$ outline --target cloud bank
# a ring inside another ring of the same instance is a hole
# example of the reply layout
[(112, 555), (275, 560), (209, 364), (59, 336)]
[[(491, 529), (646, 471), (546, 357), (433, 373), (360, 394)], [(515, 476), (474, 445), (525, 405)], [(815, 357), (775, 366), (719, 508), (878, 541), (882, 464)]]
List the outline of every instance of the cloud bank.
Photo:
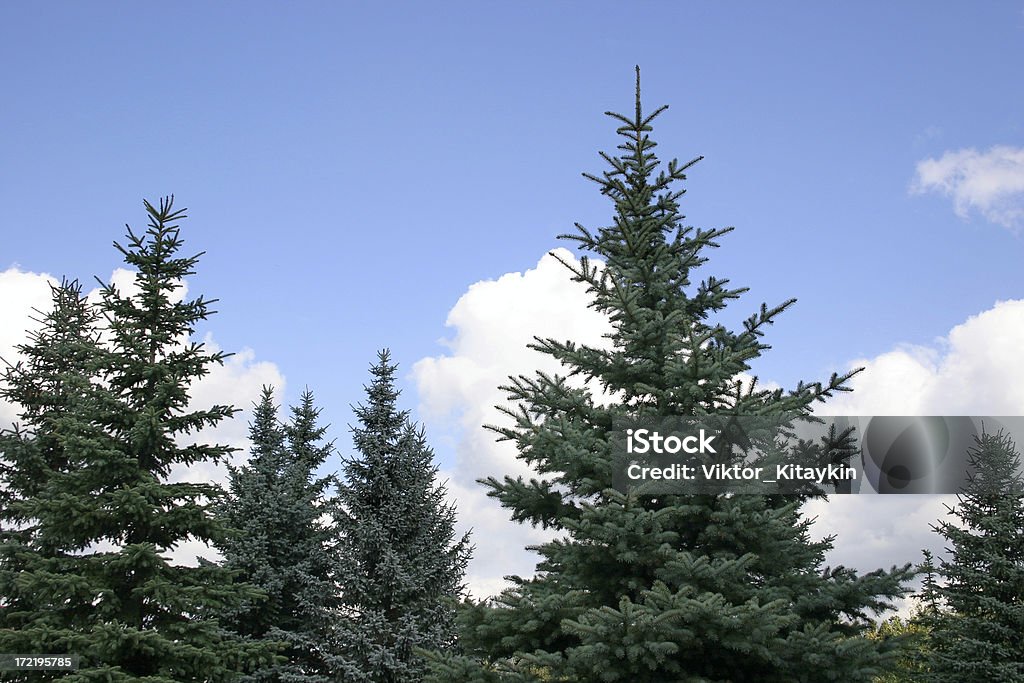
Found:
[(972, 212), (977, 211), (987, 220), (1017, 232), (1024, 226), (1024, 149), (1007, 146), (995, 146), (986, 152), (980, 152), (973, 148), (945, 152), (939, 159), (928, 158), (919, 162), (916, 168), (916, 176), (911, 188), (914, 193), (938, 192), (952, 198), (956, 215), (967, 219)]

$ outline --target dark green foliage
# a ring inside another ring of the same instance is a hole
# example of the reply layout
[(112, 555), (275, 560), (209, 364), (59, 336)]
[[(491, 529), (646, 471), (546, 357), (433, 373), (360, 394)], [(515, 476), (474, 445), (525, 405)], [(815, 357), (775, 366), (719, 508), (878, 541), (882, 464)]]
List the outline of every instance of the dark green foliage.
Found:
[(423, 432), (411, 423), (407, 412), (397, 410), (398, 392), (394, 385), (395, 367), (384, 350), (371, 370), (373, 378), (367, 390), (367, 402), (354, 409), (360, 425), (352, 429), (357, 456), (344, 461), (344, 479), (339, 488), (338, 573), (342, 586), (342, 616), (337, 637), (340, 654), (335, 664), (342, 681), (357, 683), (414, 683), (422, 678), (424, 663), (420, 650), (448, 650), (454, 643), (454, 609), (463, 590), (462, 581), (470, 552), (468, 536), (455, 539), (455, 509), (445, 501), (445, 487), (436, 483), (437, 470)]
[[(76, 284), (55, 289), (55, 310), (45, 317), (43, 330), (20, 349), (28, 360), (6, 372), (2, 396), (21, 405), (20, 426), (2, 434), (3, 539), (0, 554), (0, 653), (74, 653), (82, 656), (82, 670), (63, 680), (232, 681), (239, 672), (271, 660), (273, 650), (262, 644), (245, 642), (225, 632), (215, 615), (259, 594), (250, 586), (233, 583), (229, 571), (215, 566), (187, 567), (169, 564), (165, 554), (185, 540), (218, 541), (224, 533), (209, 508), (224, 492), (214, 485), (168, 481), (173, 466), (218, 462), (230, 448), (193, 442), (189, 435), (233, 415), (231, 406), (189, 409), (188, 387), (224, 358), (187, 339), (209, 312), (207, 300), (176, 301), (175, 292), (192, 272), (198, 257), (178, 257), (181, 241), (176, 223), (185, 216), (166, 200), (157, 207), (145, 204), (151, 223), (141, 237), (129, 230), (127, 247), (114, 243), (136, 274), (137, 294), (128, 296), (106, 285), (96, 310), (83, 301)], [(103, 343), (98, 343), (97, 313), (103, 319)]]
[(90, 587), (87, 582), (62, 580), (61, 575), (78, 562), (68, 555), (81, 546), (56, 502), (68, 497), (65, 489), (81, 459), (66, 447), (76, 439), (89, 439), (93, 430), (71, 414), (87, 401), (96, 370), (98, 348), (95, 330), (97, 312), (87, 303), (77, 282), (65, 282), (51, 288), (53, 309), (37, 320), (41, 328), (29, 335), (29, 342), (17, 347), (24, 360), (5, 369), (0, 397), (19, 407), (21, 423), (0, 432), (0, 626), (0, 652), (39, 652), (31, 646), (46, 641), (48, 631), (66, 624), (83, 623), (91, 606), (73, 601)]
[(923, 566), (926, 576), (923, 594), (926, 610), (919, 620), (929, 629), (927, 662), (929, 673), (924, 679), (937, 682), (970, 681), (1024, 682), (1024, 484), (1021, 480), (1016, 446), (1008, 436), (1001, 433), (983, 434), (969, 454), (968, 463), (973, 472), (956, 506), (947, 508), (956, 521), (942, 521), (934, 528), (946, 539), (949, 556), (936, 567), (929, 553)]
[(284, 681), (298, 683), (329, 680), (329, 668), (324, 658), (338, 601), (330, 558), (333, 530), (321, 520), (329, 504), (323, 495), (332, 478), (313, 476), (331, 452), (331, 445), (323, 443), (325, 428), (316, 424), (319, 412), (308, 389), (302, 396), (298, 406), (292, 408), (292, 421), (285, 426), (279, 423), (271, 389), (265, 386), (250, 429), (252, 448), (250, 461), (242, 468), (230, 467), (230, 497), (223, 509), (224, 523), (236, 531), (222, 545), (226, 566), (266, 593), (267, 599), (248, 603), (225, 618), (233, 631), (258, 640), (286, 643), (286, 661), (265, 667), (250, 677), (253, 681)]
[(879, 640), (901, 641), (904, 654), (895, 661), (890, 672), (875, 679), (875, 683), (901, 683), (921, 680), (921, 676), (926, 670), (926, 661), (928, 654), (927, 639), (930, 631), (921, 621), (922, 612), (919, 608), (911, 617), (905, 619), (898, 616), (892, 616), (879, 624), (872, 637)]
[[(463, 655), (436, 658), (430, 680), (520, 680), (653, 682), (676, 681), (867, 681), (885, 670), (893, 643), (869, 638), (872, 613), (888, 607), (912, 573), (909, 567), (859, 576), (853, 570), (822, 565), (832, 539), (813, 542), (799, 506), (807, 496), (707, 495), (653, 497), (621, 494), (612, 488), (610, 433), (617, 418), (655, 418), (668, 416), (808, 414), (813, 403), (845, 389), (848, 376), (834, 376), (826, 383), (800, 384), (790, 392), (762, 390), (737, 378), (768, 346), (761, 341), (763, 329), (795, 301), (762, 307), (735, 333), (716, 321), (714, 316), (745, 291), (712, 276), (695, 283), (693, 273), (707, 261), (706, 251), (731, 229), (684, 228), (678, 202), (684, 191), (674, 188), (697, 159), (660, 170), (649, 135), (652, 121), (665, 107), (645, 116), (641, 110), (638, 71), (635, 115), (609, 114), (620, 123), (621, 156), (602, 155), (612, 168), (601, 177), (587, 175), (614, 204), (614, 224), (593, 232), (579, 225), (577, 234), (566, 236), (606, 264), (601, 269), (583, 255), (579, 267), (567, 263), (575, 280), (587, 285), (597, 309), (613, 322), (609, 351), (555, 339), (538, 339), (531, 347), (560, 361), (568, 376), (515, 376), (507, 387), (511, 426), (491, 427), (503, 439), (511, 440), (541, 479), (490, 478), (483, 482), (516, 519), (556, 530), (558, 538), (537, 548), (541, 556), (534, 578), (520, 579), (462, 632)], [(834, 463), (850, 456), (848, 441), (819, 443), (817, 456)], [(608, 395), (599, 398), (572, 377), (600, 386)], [(485, 673), (488, 669), (517, 671), (516, 676)]]

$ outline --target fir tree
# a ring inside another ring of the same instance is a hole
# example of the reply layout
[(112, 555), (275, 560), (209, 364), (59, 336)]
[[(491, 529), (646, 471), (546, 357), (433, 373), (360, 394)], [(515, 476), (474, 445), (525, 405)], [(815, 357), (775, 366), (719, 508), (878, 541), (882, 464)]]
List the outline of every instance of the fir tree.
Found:
[[(235, 409), (219, 405), (203, 410), (189, 409), (189, 387), (225, 355), (209, 353), (188, 338), (210, 312), (204, 299), (176, 302), (176, 292), (199, 258), (176, 255), (182, 244), (176, 222), (185, 217), (167, 199), (157, 207), (145, 204), (151, 222), (141, 237), (128, 228), (128, 246), (115, 245), (135, 272), (138, 293), (128, 297), (109, 284), (102, 289), (103, 344), (95, 344), (91, 321), (71, 300), (56, 309), (52, 324), (70, 314), (82, 323), (68, 343), (82, 354), (66, 356), (73, 365), (61, 370), (68, 391), (55, 400), (53, 374), (46, 367), (29, 363), (6, 396), (22, 403), (24, 428), (4, 437), (4, 458), (22, 459), (26, 452), (42, 453), (41, 479), (34, 489), (16, 481), (7, 494), (16, 497), (24, 551), (14, 550), (21, 571), (14, 581), (14, 596), (2, 598), (20, 606), (15, 614), (4, 618), (0, 650), (80, 654), (82, 670), (64, 680), (222, 681), (270, 660), (274, 651), (264, 644), (245, 642), (225, 632), (215, 615), (259, 593), (250, 586), (232, 583), (230, 571), (217, 567), (173, 566), (164, 555), (185, 539), (216, 542), (224, 532), (209, 508), (224, 492), (215, 485), (168, 481), (172, 466), (218, 462), (230, 452), (228, 447), (191, 442), (189, 435), (230, 417)], [(37, 350), (46, 336), (35, 339)]]
[(339, 488), (339, 537), (338, 552), (343, 616), (337, 637), (340, 654), (335, 664), (342, 681), (357, 683), (414, 683), (422, 678), (425, 661), (418, 650), (447, 650), (454, 642), (454, 607), (462, 592), (462, 581), (470, 550), (467, 536), (455, 539), (455, 509), (445, 501), (445, 486), (437, 484), (432, 450), (426, 444), (424, 432), (412, 424), (406, 411), (398, 411), (394, 375), (396, 370), (386, 350), (379, 353), (379, 363), (371, 368), (373, 379), (367, 390), (367, 402), (354, 409), (360, 425), (352, 429), (357, 456), (344, 461), (344, 479)]
[[(512, 406), (500, 406), (513, 425), (490, 428), (517, 445), (521, 458), (543, 476), (539, 479), (510, 478), (481, 480), (516, 520), (553, 529), (559, 537), (536, 548), (541, 556), (534, 578), (518, 579), (462, 637), (465, 656), (436, 657), (429, 680), (500, 681), (867, 681), (884, 670), (893, 645), (888, 639), (872, 640), (870, 614), (888, 607), (912, 573), (909, 567), (859, 576), (849, 568), (825, 568), (823, 559), (832, 539), (814, 542), (799, 508), (806, 496), (623, 494), (613, 488), (612, 434), (616, 420), (715, 415), (808, 415), (813, 403), (845, 389), (849, 376), (834, 376), (826, 383), (801, 383), (791, 392), (763, 390), (737, 379), (768, 346), (761, 341), (764, 328), (796, 301), (761, 307), (738, 332), (727, 329), (715, 316), (744, 292), (713, 276), (694, 283), (694, 272), (707, 262), (706, 250), (732, 229), (695, 229), (683, 226), (678, 202), (683, 193), (676, 185), (699, 159), (660, 168), (649, 135), (652, 121), (666, 108), (642, 114), (638, 70), (634, 116), (608, 113), (620, 123), (621, 156), (601, 155), (611, 168), (600, 177), (586, 174), (615, 205), (614, 224), (596, 231), (579, 226), (572, 238), (586, 252), (605, 261), (602, 269), (583, 256), (579, 265), (565, 264), (593, 296), (593, 306), (611, 320), (610, 351), (552, 339), (537, 339), (531, 347), (560, 361), (567, 375), (514, 376), (506, 388)], [(817, 446), (821, 458), (842, 460), (850, 455), (848, 438)], [(573, 376), (600, 386), (607, 396), (596, 399), (590, 388), (568, 381)]]
[(337, 600), (330, 559), (331, 529), (321, 520), (328, 504), (323, 495), (332, 478), (313, 476), (331, 452), (331, 445), (323, 442), (325, 428), (317, 425), (318, 412), (311, 391), (304, 392), (297, 407), (292, 408), (292, 422), (286, 426), (279, 423), (271, 389), (265, 386), (250, 429), (251, 460), (242, 468), (230, 467), (230, 496), (222, 511), (226, 526), (235, 530), (222, 547), (226, 566), (267, 594), (267, 599), (247, 603), (226, 618), (232, 630), (253, 639), (286, 644), (286, 661), (262, 668), (249, 678), (255, 681), (283, 681), (302, 683), (331, 680), (323, 649), (328, 643)]
[(924, 679), (939, 682), (970, 681), (1024, 682), (1024, 483), (1021, 478), (1019, 455), (1010, 436), (1000, 432), (995, 434), (983, 433), (969, 453), (968, 464), (971, 472), (956, 505), (946, 509), (957, 521), (942, 521), (933, 528), (947, 540), (948, 559), (940, 561), (937, 567), (928, 553), (923, 567), (928, 576), (922, 593), (928, 609), (920, 620), (929, 631), (926, 663), (929, 673)]

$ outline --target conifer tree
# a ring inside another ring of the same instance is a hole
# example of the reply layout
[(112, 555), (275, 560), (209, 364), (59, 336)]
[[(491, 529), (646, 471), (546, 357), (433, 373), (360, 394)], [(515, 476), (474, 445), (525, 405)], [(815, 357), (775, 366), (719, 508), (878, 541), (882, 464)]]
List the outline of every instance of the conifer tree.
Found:
[(53, 505), (79, 461), (69, 443), (75, 438), (87, 438), (89, 429), (69, 415), (86, 399), (94, 375), (97, 349), (96, 322), (97, 314), (82, 294), (80, 283), (63, 280), (59, 286), (51, 286), (51, 308), (35, 320), (41, 327), (28, 335), (28, 341), (16, 347), (25, 360), (6, 367), (0, 387), (0, 400), (10, 401), (19, 411), (20, 423), (0, 429), (0, 652), (42, 652), (50, 629), (83, 621), (83, 612), (88, 611), (91, 597), (60, 577), (76, 565), (67, 548), (65, 525), (59, 520), (66, 515)]
[(340, 654), (335, 663), (341, 681), (356, 683), (414, 683), (422, 679), (425, 661), (417, 649), (447, 650), (454, 641), (454, 607), (463, 590), (462, 581), (470, 551), (468, 537), (455, 538), (455, 509), (445, 501), (445, 486), (436, 482), (437, 469), (423, 431), (411, 423), (407, 412), (397, 410), (398, 392), (393, 384), (396, 367), (390, 361), (389, 351), (379, 352), (379, 362), (371, 368), (372, 382), (367, 388), (367, 401), (354, 409), (360, 425), (352, 429), (356, 456), (344, 461), (344, 477), (339, 488), (338, 573), (341, 582), (342, 614), (337, 639)]
[[(28, 363), (5, 395), (21, 403), (23, 427), (4, 436), (4, 460), (42, 453), (41, 480), (31, 487), (4, 474), (17, 511), (23, 550), (13, 549), (22, 570), (14, 581), (13, 597), (2, 597), (20, 608), (3, 619), (0, 650), (81, 654), (81, 670), (64, 680), (223, 681), (272, 659), (274, 650), (263, 643), (248, 643), (225, 632), (216, 614), (258, 594), (253, 587), (232, 582), (230, 572), (220, 567), (189, 567), (170, 564), (165, 554), (189, 538), (215, 543), (224, 532), (209, 508), (224, 492), (217, 485), (168, 481), (172, 466), (220, 461), (230, 452), (229, 447), (193, 442), (189, 435), (232, 416), (233, 407), (218, 405), (202, 410), (189, 409), (189, 387), (225, 355), (207, 353), (201, 344), (188, 341), (197, 324), (210, 314), (207, 300), (178, 301), (175, 295), (199, 257), (181, 257), (178, 221), (184, 217), (167, 198), (157, 207), (144, 203), (150, 220), (146, 233), (137, 236), (129, 227), (127, 246), (115, 245), (135, 272), (136, 295), (121, 294), (112, 284), (102, 288), (103, 344), (96, 344), (85, 302), (58, 305), (44, 335), (35, 339), (34, 349), (40, 349), (57, 322), (70, 315), (81, 322), (68, 344), (82, 353), (64, 357), (73, 365), (59, 370), (69, 390), (55, 401), (53, 374), (43, 365)], [(33, 672), (34, 680), (49, 675)]]
[(285, 661), (267, 666), (252, 674), (248, 680), (305, 683), (331, 680), (324, 649), (329, 643), (337, 599), (330, 558), (332, 531), (321, 519), (330, 503), (323, 498), (332, 477), (315, 477), (315, 473), (331, 452), (331, 445), (323, 442), (326, 428), (317, 424), (318, 414), (311, 391), (304, 392), (297, 407), (293, 407), (291, 424), (281, 425), (271, 387), (264, 387), (250, 428), (251, 458), (243, 468), (230, 467), (230, 495), (221, 511), (226, 525), (235, 530), (222, 546), (226, 566), (267, 594), (267, 598), (245, 604), (225, 618), (232, 630), (253, 639), (286, 644)]
[(947, 506), (948, 512), (956, 521), (942, 521), (933, 528), (947, 540), (949, 557), (936, 565), (929, 553), (923, 566), (927, 577), (923, 591), (927, 611), (919, 619), (928, 630), (927, 680), (944, 683), (958, 681), (1024, 682), (1024, 483), (1021, 478), (1019, 454), (1010, 436), (1000, 433), (983, 433), (968, 455), (969, 479), (955, 506)]
[[(849, 376), (833, 375), (827, 383), (800, 383), (793, 391), (762, 390), (737, 378), (768, 347), (761, 339), (765, 327), (796, 300), (761, 309), (734, 332), (715, 318), (746, 290), (729, 288), (728, 281), (710, 276), (697, 283), (695, 275), (731, 228), (697, 229), (683, 225), (678, 184), (696, 162), (659, 164), (650, 135), (652, 122), (666, 107), (645, 115), (641, 107), (638, 68), (634, 115), (608, 114), (619, 122), (620, 156), (601, 155), (611, 168), (600, 177), (586, 174), (614, 204), (613, 224), (595, 231), (581, 226), (571, 236), (585, 253), (578, 264), (566, 263), (574, 280), (587, 286), (596, 308), (611, 320), (610, 351), (556, 339), (537, 339), (531, 347), (560, 361), (567, 375), (514, 376), (506, 387), (511, 405), (500, 406), (512, 424), (490, 428), (517, 445), (519, 456), (542, 476), (536, 479), (510, 478), (481, 480), (516, 520), (555, 530), (557, 538), (536, 548), (541, 557), (534, 578), (514, 578), (515, 585), (497, 598), (486, 615), (461, 634), (465, 655), (434, 658), (430, 681), (733, 681), (867, 681), (884, 670), (893, 643), (869, 638), (871, 612), (882, 610), (905, 591), (901, 584), (913, 574), (909, 567), (860, 575), (848, 568), (823, 566), (832, 539), (813, 542), (799, 506), (807, 496), (622, 494), (613, 487), (612, 435), (616, 421), (714, 415), (808, 415), (813, 403), (845, 389)], [(847, 438), (820, 445), (820, 457), (849, 457)], [(568, 379), (575, 376), (606, 391), (602, 398)]]

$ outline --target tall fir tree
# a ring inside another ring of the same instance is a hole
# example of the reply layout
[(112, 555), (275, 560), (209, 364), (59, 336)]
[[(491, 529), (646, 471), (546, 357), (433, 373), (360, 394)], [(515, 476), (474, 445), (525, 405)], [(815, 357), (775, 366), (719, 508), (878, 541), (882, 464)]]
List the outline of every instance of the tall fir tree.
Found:
[(352, 430), (357, 455), (344, 461), (344, 477), (339, 489), (339, 534), (338, 555), (343, 617), (339, 623), (336, 668), (341, 680), (350, 683), (414, 683), (421, 680), (426, 662), (418, 649), (444, 651), (454, 645), (454, 608), (463, 591), (462, 581), (470, 552), (468, 534), (456, 539), (454, 507), (445, 501), (446, 487), (436, 482), (437, 469), (423, 431), (412, 424), (406, 411), (398, 411), (394, 377), (396, 369), (386, 349), (379, 353), (379, 362), (371, 368), (372, 382), (367, 388), (367, 402), (354, 408), (360, 425)]
[[(481, 480), (516, 520), (552, 529), (558, 538), (536, 548), (541, 557), (534, 578), (519, 579), (488, 608), (473, 610), (462, 634), (463, 656), (437, 657), (432, 664), (431, 681), (618, 681), (661, 683), (665, 681), (870, 681), (893, 656), (890, 639), (871, 639), (871, 616), (907, 591), (901, 586), (912, 574), (910, 566), (860, 575), (847, 568), (823, 566), (832, 538), (812, 542), (800, 505), (808, 496), (623, 494), (613, 488), (613, 432), (616, 421), (715, 415), (808, 415), (814, 402), (846, 389), (848, 376), (834, 376), (826, 383), (800, 383), (793, 391), (763, 390), (738, 378), (768, 346), (761, 341), (763, 330), (796, 300), (770, 308), (764, 305), (735, 332), (716, 320), (716, 315), (744, 292), (713, 276), (695, 284), (693, 273), (707, 262), (706, 251), (732, 228), (695, 230), (682, 224), (677, 185), (699, 158), (683, 165), (673, 160), (659, 170), (650, 124), (666, 107), (643, 115), (638, 68), (634, 115), (607, 114), (619, 122), (620, 156), (600, 154), (611, 168), (600, 177), (586, 174), (614, 204), (614, 224), (594, 231), (579, 225), (571, 238), (587, 253), (604, 261), (603, 269), (583, 255), (578, 266), (566, 262), (574, 280), (587, 285), (595, 309), (611, 319), (610, 350), (555, 339), (538, 339), (530, 347), (559, 361), (568, 374), (513, 377), (506, 388), (511, 406), (500, 406), (513, 425), (490, 428), (517, 445), (519, 456), (542, 476)], [(839, 461), (850, 456), (849, 441), (840, 439), (818, 447), (822, 458)], [(599, 385), (607, 395), (595, 398), (592, 386)], [(568, 380), (574, 376), (590, 383), (581, 387)]]
[(245, 467), (229, 467), (229, 497), (220, 511), (227, 526), (233, 530), (222, 546), (225, 567), (239, 572), (239, 578), (252, 584), (267, 594), (267, 599), (249, 602), (225, 616), (230, 629), (254, 640), (287, 644), (283, 652), (286, 660), (259, 669), (246, 680), (297, 683), (314, 683), (332, 680), (326, 653), (337, 611), (337, 595), (331, 559), (332, 529), (322, 518), (329, 512), (330, 502), (325, 500), (325, 492), (333, 477), (316, 477), (316, 472), (333, 450), (331, 444), (324, 442), (325, 427), (317, 425), (319, 410), (315, 407), (312, 391), (304, 391), (298, 406), (292, 408), (291, 424), (281, 425), (271, 387), (264, 387), (250, 429), (251, 457)]
[(922, 593), (927, 610), (918, 620), (928, 629), (925, 680), (943, 683), (967, 681), (1024, 682), (1024, 483), (1021, 478), (1019, 453), (1009, 435), (983, 433), (968, 455), (969, 477), (956, 505), (946, 507), (955, 521), (942, 521), (933, 528), (949, 543), (946, 549), (949, 556), (936, 565), (928, 552), (923, 567), (927, 578)]
[[(183, 278), (193, 274), (198, 257), (181, 257), (178, 221), (185, 217), (167, 198), (157, 208), (145, 202), (150, 224), (141, 237), (128, 228), (128, 246), (115, 245), (135, 272), (136, 294), (127, 295), (108, 284), (101, 289), (102, 343), (96, 345), (90, 318), (73, 304), (74, 294), (56, 308), (48, 329), (69, 314), (81, 321), (81, 328), (68, 342), (81, 353), (65, 357), (73, 364), (59, 371), (71, 390), (55, 403), (52, 370), (30, 362), (4, 395), (21, 403), (23, 427), (4, 436), (4, 460), (42, 457), (41, 480), (31, 486), (5, 475), (8, 494), (17, 500), (22, 547), (13, 549), (21, 570), (0, 600), (17, 603), (19, 610), (2, 618), (0, 651), (81, 654), (81, 670), (61, 680), (150, 681), (223, 681), (273, 659), (274, 650), (265, 644), (246, 642), (225, 632), (216, 614), (258, 594), (251, 586), (233, 583), (228, 569), (171, 565), (165, 554), (186, 539), (215, 542), (224, 534), (209, 507), (224, 494), (220, 486), (169, 480), (172, 466), (219, 462), (231, 449), (192, 441), (188, 435), (229, 418), (235, 409), (219, 405), (203, 410), (189, 409), (189, 386), (225, 357), (189, 340), (197, 324), (209, 315), (209, 300), (176, 301)], [(34, 350), (44, 349), (46, 334), (35, 339)]]

